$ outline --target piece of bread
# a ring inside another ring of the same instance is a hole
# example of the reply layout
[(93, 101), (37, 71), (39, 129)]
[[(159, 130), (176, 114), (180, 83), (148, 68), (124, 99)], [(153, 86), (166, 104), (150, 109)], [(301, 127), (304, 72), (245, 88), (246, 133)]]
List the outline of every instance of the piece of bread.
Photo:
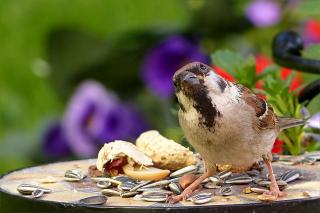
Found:
[(173, 170), (177, 170), (184, 167), (191, 165), (196, 164), (196, 159), (192, 152), (188, 149), (172, 140), (170, 140), (162, 136), (159, 132), (154, 130), (150, 130), (141, 134), (136, 141), (136, 146), (143, 152), (152, 159), (155, 167), (164, 169)]
[(119, 158), (122, 157), (127, 157), (127, 162), (130, 164), (136, 164), (144, 166), (151, 166), (153, 165), (152, 160), (141, 151), (133, 144), (129, 142), (118, 140), (116, 140), (116, 141), (108, 143), (105, 144), (101, 149), (98, 154), (98, 156), (96, 164), (98, 170), (104, 172), (104, 166), (106, 163)]

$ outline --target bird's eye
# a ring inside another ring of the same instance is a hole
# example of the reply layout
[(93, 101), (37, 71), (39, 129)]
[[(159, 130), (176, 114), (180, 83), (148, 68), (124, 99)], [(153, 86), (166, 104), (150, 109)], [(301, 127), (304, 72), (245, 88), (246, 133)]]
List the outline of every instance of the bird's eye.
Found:
[(202, 64), (200, 64), (200, 69), (204, 71), (206, 70), (206, 66)]

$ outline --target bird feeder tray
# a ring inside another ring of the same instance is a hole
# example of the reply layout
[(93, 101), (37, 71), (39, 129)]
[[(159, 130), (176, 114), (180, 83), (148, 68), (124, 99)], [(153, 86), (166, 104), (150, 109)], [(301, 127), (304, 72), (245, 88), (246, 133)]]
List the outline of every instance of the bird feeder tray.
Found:
[[(153, 213), (162, 212), (187, 213), (204, 212), (208, 213), (212, 212), (216, 213), (223, 212), (253, 212), (257, 213), (262, 212), (279, 212), (284, 213), (305, 212), (320, 212), (320, 162), (317, 161), (311, 164), (302, 162), (303, 156), (294, 157), (286, 156), (280, 156), (280, 161), (273, 162), (273, 166), (275, 173), (291, 170), (297, 170), (301, 172), (302, 176), (299, 180), (289, 183), (289, 187), (285, 190), (286, 196), (276, 201), (270, 202), (264, 202), (257, 199), (258, 194), (244, 194), (243, 189), (249, 185), (232, 185), (233, 195), (227, 197), (215, 195), (210, 203), (196, 205), (189, 201), (183, 201), (175, 204), (171, 204), (162, 202), (149, 202), (138, 200), (132, 198), (108, 197), (106, 203), (99, 205), (84, 205), (79, 202), (80, 199), (96, 195), (101, 195), (101, 189), (97, 188), (96, 184), (88, 176), (80, 182), (68, 182), (63, 178), (66, 170), (75, 169), (82, 171), (84, 174), (88, 174), (88, 166), (95, 164), (96, 159), (91, 159), (54, 163), (12, 171), (2, 176), (0, 180), (0, 208), (1, 212), (75, 212), (114, 212), (135, 213), (148, 212)], [(17, 186), (24, 183), (36, 184), (52, 190), (52, 192), (36, 199), (28, 195), (22, 195), (17, 190)], [(47, 181), (50, 183), (42, 183), (45, 178), (50, 178), (56, 181)], [(205, 189), (213, 191), (216, 189)]]

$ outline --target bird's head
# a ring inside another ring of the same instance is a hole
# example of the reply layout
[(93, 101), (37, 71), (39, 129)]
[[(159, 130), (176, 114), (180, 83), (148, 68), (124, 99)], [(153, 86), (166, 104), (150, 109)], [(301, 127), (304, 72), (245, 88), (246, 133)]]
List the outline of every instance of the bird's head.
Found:
[(173, 81), (175, 88), (175, 92), (180, 106), (182, 111), (186, 112), (190, 110), (194, 109), (202, 115), (202, 117), (207, 117), (215, 111), (217, 110), (215, 106), (215, 101), (216, 97), (224, 97), (226, 88), (230, 86), (230, 82), (224, 79), (213, 71), (211, 67), (202, 63), (198, 62), (194, 62), (186, 65), (176, 71), (173, 77)]

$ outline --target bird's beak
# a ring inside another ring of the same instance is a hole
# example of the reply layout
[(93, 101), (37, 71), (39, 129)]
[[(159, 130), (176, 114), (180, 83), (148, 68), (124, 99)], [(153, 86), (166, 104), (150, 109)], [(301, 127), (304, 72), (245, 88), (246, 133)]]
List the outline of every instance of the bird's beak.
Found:
[(190, 72), (184, 72), (186, 73), (182, 76), (181, 81), (181, 83), (184, 85), (189, 86), (197, 84), (199, 84), (199, 80), (197, 76), (194, 73)]

